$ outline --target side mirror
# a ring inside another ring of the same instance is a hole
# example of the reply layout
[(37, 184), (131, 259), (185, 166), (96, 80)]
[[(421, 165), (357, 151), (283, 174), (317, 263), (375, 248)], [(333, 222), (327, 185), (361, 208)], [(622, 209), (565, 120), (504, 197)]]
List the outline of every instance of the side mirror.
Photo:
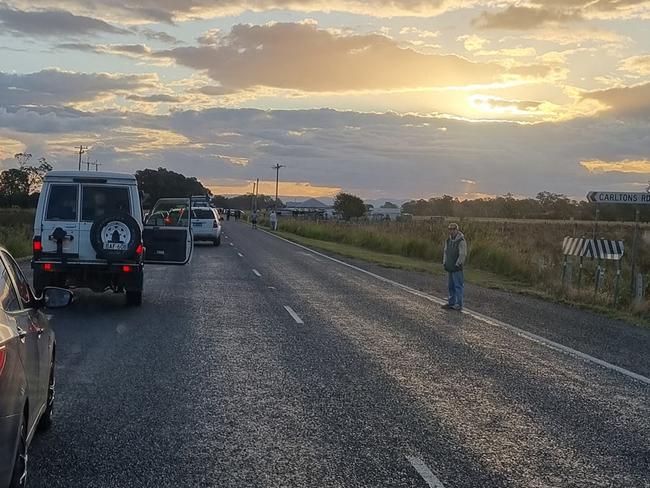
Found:
[(44, 307), (51, 308), (62, 308), (68, 306), (73, 300), (74, 296), (72, 292), (66, 289), (54, 287), (46, 287), (43, 292), (42, 303)]

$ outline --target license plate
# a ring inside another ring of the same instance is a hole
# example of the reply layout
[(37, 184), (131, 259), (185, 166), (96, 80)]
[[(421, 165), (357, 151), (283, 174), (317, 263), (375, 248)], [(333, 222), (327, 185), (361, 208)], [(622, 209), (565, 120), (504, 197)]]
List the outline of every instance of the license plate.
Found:
[(104, 245), (104, 249), (107, 250), (126, 250), (127, 248), (127, 244), (123, 243), (105, 243)]
[(201, 222), (193, 222), (193, 226), (202, 227), (203, 225), (203, 223)]

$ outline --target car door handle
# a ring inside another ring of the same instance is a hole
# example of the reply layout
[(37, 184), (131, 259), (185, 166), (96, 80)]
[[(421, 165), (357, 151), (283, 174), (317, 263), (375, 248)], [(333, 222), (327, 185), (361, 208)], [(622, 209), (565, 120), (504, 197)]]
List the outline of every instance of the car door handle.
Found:
[(15, 328), (17, 329), (18, 337), (22, 340), (24, 340), (28, 333), (26, 331), (19, 327)]

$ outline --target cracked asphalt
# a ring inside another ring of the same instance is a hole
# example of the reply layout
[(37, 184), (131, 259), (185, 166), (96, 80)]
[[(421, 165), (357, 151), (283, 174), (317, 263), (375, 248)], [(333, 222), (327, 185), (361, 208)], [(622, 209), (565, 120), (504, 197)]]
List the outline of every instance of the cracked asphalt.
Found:
[[(57, 396), (53, 429), (36, 437), (30, 451), (30, 487), (66, 487), (435, 487), (413, 468), (407, 457), (420, 459), (445, 488), (650, 487), (650, 385), (463, 314), (440, 310), (435, 303), (239, 223), (226, 222), (224, 243), (220, 248), (197, 244), (191, 265), (183, 267), (146, 266), (144, 304), (138, 308), (124, 306), (124, 296), (80, 291), (75, 305), (55, 313), (51, 321), (57, 335)], [(596, 356), (646, 375), (650, 332), (617, 323), (612, 327), (624, 337), (614, 348), (599, 343), (610, 339), (601, 318), (596, 325), (600, 340), (579, 325), (579, 320), (561, 306), (525, 306), (534, 302), (519, 300), (509, 313), (507, 297), (475, 291), (473, 297), (499, 301), (480, 310), (496, 318)], [(429, 292), (436, 291), (421, 275), (371, 269), (375, 272)], [(290, 307), (304, 323), (297, 323), (284, 306)], [(561, 323), (573, 319), (563, 336)], [(553, 318), (546, 328), (541, 313)]]

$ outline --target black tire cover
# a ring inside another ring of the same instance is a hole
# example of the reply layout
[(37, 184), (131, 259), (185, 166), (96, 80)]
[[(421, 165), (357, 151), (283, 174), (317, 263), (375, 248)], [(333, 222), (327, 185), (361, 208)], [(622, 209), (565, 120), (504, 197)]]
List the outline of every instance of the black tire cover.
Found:
[[(112, 213), (93, 222), (90, 232), (90, 238), (93, 249), (97, 252), (97, 257), (111, 261), (118, 261), (132, 258), (135, 254), (136, 248), (141, 242), (141, 230), (139, 224), (131, 215), (124, 213)], [(113, 222), (120, 222), (129, 230), (130, 238), (126, 243), (126, 249), (122, 250), (114, 250), (104, 248), (104, 243), (102, 239), (102, 231)]]

